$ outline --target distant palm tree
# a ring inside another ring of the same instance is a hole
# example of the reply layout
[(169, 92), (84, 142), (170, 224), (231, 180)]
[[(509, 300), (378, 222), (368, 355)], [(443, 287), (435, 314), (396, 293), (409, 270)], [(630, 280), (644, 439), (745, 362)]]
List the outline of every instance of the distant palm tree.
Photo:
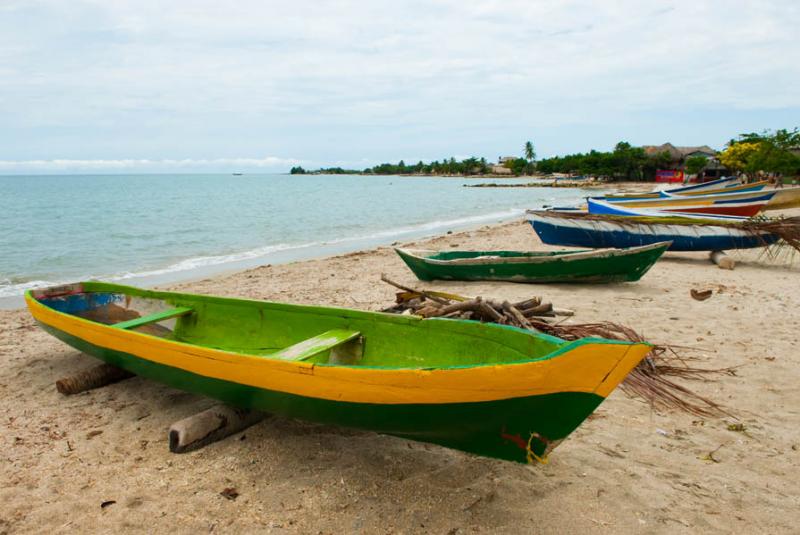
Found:
[(532, 162), (536, 159), (536, 154), (533, 145), (531, 141), (527, 141), (524, 148), (525, 156), (528, 162)]

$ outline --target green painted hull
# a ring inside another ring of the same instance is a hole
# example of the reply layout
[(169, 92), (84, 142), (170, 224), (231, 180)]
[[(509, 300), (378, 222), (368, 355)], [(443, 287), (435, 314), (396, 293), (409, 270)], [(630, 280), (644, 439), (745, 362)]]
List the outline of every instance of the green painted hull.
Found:
[(231, 405), (314, 422), (366, 430), (440, 445), (484, 456), (524, 463), (532, 461), (527, 448), (539, 458), (544, 458), (548, 452), (577, 428), (605, 399), (595, 394), (567, 392), (486, 402), (394, 405), (340, 402), (313, 398), (260, 389), (190, 373), (176, 368), (160, 365), (125, 353), (96, 346), (45, 325), (39, 324), (48, 332), (76, 349), (140, 376), (162, 383), (177, 389), (216, 399)]
[(629, 282), (637, 281), (652, 267), (669, 246), (669, 243), (627, 249), (555, 252), (481, 251), (452, 251), (415, 253), (397, 248), (397, 253), (420, 280), (505, 281), (527, 283), (550, 283), (561, 282), (594, 283)]
[[(237, 406), (315, 422), (362, 429), (446, 446), (481, 455), (528, 463), (543, 457), (583, 422), (650, 349), (650, 345), (589, 338), (572, 342), (512, 327), (460, 320), (432, 319), (358, 311), (145, 290), (118, 285), (89, 282), (25, 294), (31, 313), (43, 328), (72, 347), (140, 376)], [(321, 351), (308, 349), (308, 340), (333, 340), (331, 333), (353, 333)]]

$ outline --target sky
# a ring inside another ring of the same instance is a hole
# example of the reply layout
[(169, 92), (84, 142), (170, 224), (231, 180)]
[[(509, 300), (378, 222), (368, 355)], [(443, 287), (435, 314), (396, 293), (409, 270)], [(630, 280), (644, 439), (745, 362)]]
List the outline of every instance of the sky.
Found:
[(427, 161), (449, 157), (521, 155), (525, 141), (532, 140), (539, 157), (612, 148), (619, 140), (642, 144), (709, 145), (718, 149), (738, 133), (800, 126), (800, 3), (796, 0), (588, 1), (305, 1), (169, 1), (0, 0), (0, 173), (287, 171), (292, 165), (362, 168), (386, 161)]

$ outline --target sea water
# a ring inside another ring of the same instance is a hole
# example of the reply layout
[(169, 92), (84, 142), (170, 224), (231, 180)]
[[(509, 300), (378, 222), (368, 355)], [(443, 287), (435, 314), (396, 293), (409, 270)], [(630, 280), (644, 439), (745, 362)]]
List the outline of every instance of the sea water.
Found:
[(564, 188), (468, 188), (463, 185), (476, 179), (423, 177), (324, 175), (248, 174), (240, 176), (227, 174), (177, 175), (0, 176), (0, 307), (19, 306), (22, 293), (29, 288), (80, 280), (95, 279), (145, 285), (186, 279), (219, 271), (294, 260), (352, 250), (520, 217), (525, 209), (574, 202), (589, 194), (587, 190)]

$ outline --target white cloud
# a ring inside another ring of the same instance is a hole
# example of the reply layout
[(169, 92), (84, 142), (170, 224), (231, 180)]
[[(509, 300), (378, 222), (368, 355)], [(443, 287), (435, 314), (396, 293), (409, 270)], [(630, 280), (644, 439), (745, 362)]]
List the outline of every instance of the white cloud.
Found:
[[(0, 123), (0, 158), (108, 157), (125, 153), (165, 159), (188, 151), (196, 158), (265, 153), (296, 154), (319, 160), (377, 158), (409, 153), (440, 157), (443, 150), (463, 152), (482, 142), (493, 153), (498, 139), (516, 139), (521, 129), (546, 137), (548, 130), (570, 124), (611, 128), (629, 123), (641, 129), (649, 126), (636, 114), (653, 114), (667, 125), (675, 111), (727, 111), (743, 117), (767, 110), (800, 109), (799, 40), (800, 4), (793, 0), (740, 1), (732, 4), (726, 0), (680, 0), (668, 4), (623, 0), (615, 2), (548, 1), (331, 2), (302, 0), (293, 2), (131, 1), (43, 1), (7, 3), (0, 11)], [(493, 138), (481, 141), (466, 134), (480, 128)]]
[(175, 159), (153, 160), (146, 159), (88, 160), (65, 159), (45, 160), (0, 160), (0, 172), (67, 172), (90, 171), (170, 171), (191, 170), (200, 171), (210, 169), (230, 169), (234, 170), (251, 169), (281, 170), (299, 164), (300, 160), (272, 157), (260, 158), (262, 159), (248, 158), (190, 159)]

